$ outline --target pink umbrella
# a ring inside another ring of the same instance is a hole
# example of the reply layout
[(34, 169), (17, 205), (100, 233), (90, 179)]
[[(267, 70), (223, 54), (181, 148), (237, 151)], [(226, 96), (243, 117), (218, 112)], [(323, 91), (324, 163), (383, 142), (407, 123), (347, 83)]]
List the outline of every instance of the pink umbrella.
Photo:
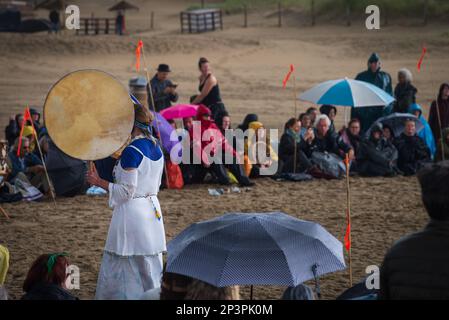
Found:
[(196, 116), (198, 107), (197, 105), (181, 104), (177, 104), (179, 105), (172, 106), (161, 111), (160, 113), (166, 120), (177, 119), (181, 119), (189, 117), (193, 117)]

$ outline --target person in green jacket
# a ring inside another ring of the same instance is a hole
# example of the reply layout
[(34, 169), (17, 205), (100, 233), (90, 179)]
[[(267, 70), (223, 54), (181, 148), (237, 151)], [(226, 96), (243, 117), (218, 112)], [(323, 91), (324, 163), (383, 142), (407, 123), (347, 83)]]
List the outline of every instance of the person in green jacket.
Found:
[[(381, 61), (379, 56), (377, 53), (373, 53), (370, 57), (368, 61), (368, 69), (365, 71), (358, 74), (355, 79), (361, 81), (367, 82), (372, 84), (380, 88), (388, 93), (388, 94), (393, 95), (392, 81), (391, 76), (387, 72), (381, 71)], [(383, 116), (384, 106), (371, 106), (373, 107), (352, 108), (351, 113), (351, 119), (356, 118), (360, 120), (361, 124), (361, 131), (366, 132), (376, 120)]]

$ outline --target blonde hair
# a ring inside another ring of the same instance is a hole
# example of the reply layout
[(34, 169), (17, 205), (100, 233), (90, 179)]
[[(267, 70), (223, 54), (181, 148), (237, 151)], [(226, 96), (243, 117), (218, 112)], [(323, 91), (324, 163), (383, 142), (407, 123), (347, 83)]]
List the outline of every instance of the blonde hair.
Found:
[(240, 300), (239, 288), (238, 286), (224, 287), (216, 287), (200, 280), (195, 279), (188, 288), (185, 300)]

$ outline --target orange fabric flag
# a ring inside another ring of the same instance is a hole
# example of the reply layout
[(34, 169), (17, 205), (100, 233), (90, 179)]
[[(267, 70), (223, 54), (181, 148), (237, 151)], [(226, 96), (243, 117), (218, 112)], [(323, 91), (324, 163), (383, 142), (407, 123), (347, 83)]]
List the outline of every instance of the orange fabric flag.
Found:
[(138, 44), (135, 51), (136, 57), (136, 71), (139, 71), (140, 67), (140, 63), (141, 53), (143, 47), (143, 43), (142, 40), (139, 40)]
[(425, 55), (427, 51), (427, 48), (424, 46), (423, 45), (422, 52), (421, 56), (417, 64), (417, 69), (419, 73), (421, 70), (422, 63), (424, 59)]
[(294, 71), (295, 70), (293, 65), (291, 63), (290, 68), (290, 69), (288, 73), (285, 77), (283, 81), (283, 88), (286, 88), (287, 82), (288, 82), (291, 75)]
[(344, 244), (347, 251), (349, 251), (351, 247), (351, 242), (350, 238), (351, 230), (351, 225), (348, 218), (346, 231), (344, 239)]
[(30, 112), (28, 107), (26, 107), (24, 113), (23, 122), (22, 120), (20, 135), (19, 134), (19, 139), (17, 151), (17, 157), (19, 157), (22, 143), (22, 139), (24, 128), (26, 123), (29, 119), (34, 129), (34, 126)]

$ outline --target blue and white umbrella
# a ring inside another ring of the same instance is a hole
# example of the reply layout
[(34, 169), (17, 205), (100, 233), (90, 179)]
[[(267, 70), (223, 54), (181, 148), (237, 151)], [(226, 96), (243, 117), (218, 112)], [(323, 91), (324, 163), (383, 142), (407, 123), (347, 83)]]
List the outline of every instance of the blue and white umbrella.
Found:
[(395, 99), (383, 90), (369, 83), (361, 81), (346, 78), (344, 79), (332, 80), (321, 83), (303, 93), (299, 97), (300, 100), (311, 102), (320, 105), (327, 104), (341, 106), (358, 107), (381, 106), (386, 106), (391, 104)]
[(210, 220), (193, 224), (182, 232), (168, 244), (168, 250), (167, 271), (192, 277), (219, 287), (235, 285), (275, 285), (296, 286), (306, 281), (325, 274), (345, 269), (345, 264), (342, 243), (333, 236), (317, 223), (300, 220), (280, 212), (258, 214), (232, 213)]

